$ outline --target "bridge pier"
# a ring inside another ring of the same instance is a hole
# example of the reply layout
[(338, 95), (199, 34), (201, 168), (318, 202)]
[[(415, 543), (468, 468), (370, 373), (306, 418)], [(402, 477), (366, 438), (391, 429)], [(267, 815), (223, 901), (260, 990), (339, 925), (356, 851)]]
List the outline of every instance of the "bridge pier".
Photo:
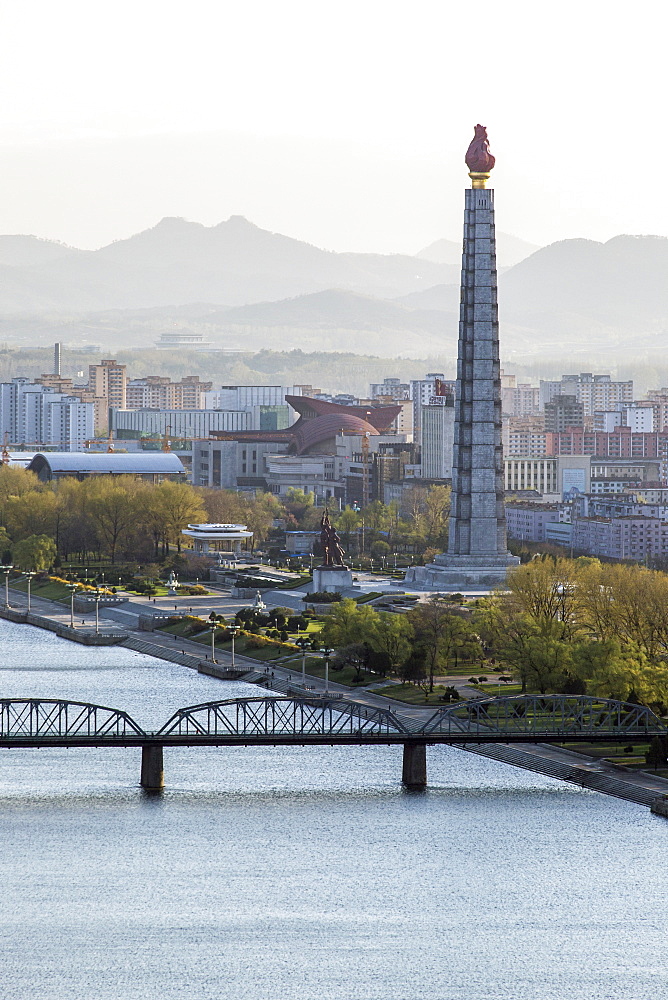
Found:
[(159, 744), (143, 744), (142, 749), (141, 772), (141, 786), (145, 791), (152, 792), (158, 792), (162, 790), (164, 786), (163, 753), (163, 747)]
[(427, 785), (426, 748), (425, 743), (406, 742), (403, 747), (402, 783), (409, 789), (424, 789)]

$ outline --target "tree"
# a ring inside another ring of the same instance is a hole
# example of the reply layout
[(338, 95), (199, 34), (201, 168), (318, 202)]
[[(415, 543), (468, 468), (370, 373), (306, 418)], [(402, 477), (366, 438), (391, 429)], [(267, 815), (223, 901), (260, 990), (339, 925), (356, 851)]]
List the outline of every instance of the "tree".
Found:
[(15, 543), (12, 547), (12, 558), (15, 565), (22, 569), (28, 569), (40, 572), (47, 570), (54, 562), (57, 552), (55, 542), (48, 535), (32, 535)]
[(331, 612), (327, 614), (320, 636), (322, 643), (337, 648), (368, 640), (373, 632), (379, 614), (371, 607), (367, 605), (358, 605), (351, 599), (344, 599), (334, 605)]
[(509, 614), (507, 608), (493, 597), (482, 604), (476, 616), (476, 626), (487, 641), (491, 642), (496, 654), (521, 681), (522, 691), (535, 690), (546, 693), (548, 689), (558, 690), (571, 669), (571, 644), (563, 635), (560, 622), (546, 619), (539, 623), (528, 613)]
[(350, 545), (350, 537), (352, 533), (356, 531), (359, 526), (361, 519), (359, 513), (355, 511), (350, 507), (346, 507), (336, 518), (336, 527), (341, 535), (344, 548), (348, 549)]
[(118, 547), (138, 522), (141, 508), (138, 502), (138, 493), (142, 486), (132, 477), (97, 477), (86, 482), (87, 505), (97, 533), (109, 553), (112, 564), (115, 563)]
[(668, 700), (668, 665), (663, 661), (652, 661), (638, 644), (621, 643), (616, 639), (580, 643), (573, 651), (573, 664), (578, 676), (585, 680), (591, 693), (627, 702), (633, 694), (643, 704), (665, 704)]
[(382, 540), (376, 540), (371, 544), (370, 550), (373, 557), (380, 560), (383, 557), (387, 557), (391, 550), (389, 544)]
[(535, 559), (529, 563), (510, 569), (507, 575), (507, 593), (499, 598), (507, 613), (511, 615), (518, 613), (527, 615), (539, 626), (557, 623), (564, 638), (572, 638), (578, 631), (582, 622), (581, 598), (579, 590), (580, 572), (574, 561), (565, 559), (554, 560), (549, 558)]
[(424, 689), (429, 690), (428, 672), (425, 660), (425, 652), (424, 648), (418, 645), (413, 648), (410, 655), (400, 666), (398, 672), (400, 679), (405, 683), (412, 683)]
[(343, 669), (348, 665), (353, 667), (355, 671), (355, 681), (358, 682), (362, 680), (363, 671), (367, 663), (370, 650), (368, 646), (364, 643), (355, 643), (338, 649), (333, 662), (334, 669)]
[(472, 629), (462, 617), (452, 613), (445, 601), (437, 596), (432, 596), (427, 601), (416, 604), (408, 613), (407, 617), (414, 630), (415, 637), (423, 649), (429, 676), (430, 691), (433, 691), (435, 673), (441, 665), (447, 666), (448, 660), (456, 648), (472, 635)]
[(352, 599), (344, 599), (336, 604), (331, 612), (327, 616), (320, 634), (322, 642), (337, 649), (355, 644), (365, 643), (378, 652), (386, 655), (391, 666), (396, 668), (409, 654), (412, 629), (405, 616), (384, 612), (377, 612), (368, 605), (357, 605)]
[(451, 489), (447, 486), (435, 485), (430, 488), (425, 499), (425, 506), (424, 519), (428, 541), (444, 544), (447, 542), (447, 529), (450, 511), (451, 495)]
[(39, 491), (44, 488), (36, 474), (23, 468), (6, 465), (0, 465), (0, 506), (9, 498), (21, 496), (27, 493)]
[(189, 523), (198, 524), (206, 520), (206, 510), (202, 497), (189, 484), (169, 481), (165, 481), (152, 489), (150, 496), (153, 523), (160, 521), (164, 526), (164, 535), (168, 546), (170, 541), (176, 544), (178, 553), (181, 549), (182, 533)]
[(383, 530), (387, 526), (388, 510), (385, 504), (378, 500), (374, 500), (363, 510), (363, 517), (366, 525), (371, 531), (376, 532)]
[(374, 626), (369, 635), (367, 640), (372, 647), (379, 652), (386, 654), (392, 668), (396, 668), (406, 659), (410, 651), (410, 641), (413, 635), (413, 629), (406, 616), (385, 612), (378, 612), (376, 617)]
[(55, 538), (58, 515), (56, 495), (51, 490), (33, 491), (10, 496), (6, 500), (4, 506), (5, 521), (10, 535), (16, 540), (37, 534), (45, 534)]

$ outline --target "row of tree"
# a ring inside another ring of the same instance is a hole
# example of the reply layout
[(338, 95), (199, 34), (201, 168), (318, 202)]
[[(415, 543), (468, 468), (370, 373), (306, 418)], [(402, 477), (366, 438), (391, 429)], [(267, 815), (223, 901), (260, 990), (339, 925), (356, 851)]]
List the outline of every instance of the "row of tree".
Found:
[[(330, 511), (330, 516), (340, 535), (344, 549), (352, 554), (372, 551), (375, 545), (377, 554), (388, 554), (393, 551), (411, 551), (422, 553), (429, 548), (439, 551), (446, 547), (450, 504), (450, 487), (438, 485), (432, 486), (416, 485), (404, 493), (400, 506), (397, 502), (386, 504), (376, 499), (361, 510), (349, 506), (340, 511)], [(317, 530), (323, 509), (314, 507), (313, 494), (296, 489), (290, 489), (283, 504), (286, 527), (304, 530)]]
[[(244, 523), (253, 533), (253, 545), (265, 545), (277, 518), (288, 528), (317, 529), (323, 510), (313, 507), (313, 496), (294, 489), (283, 503), (269, 492), (250, 495), (228, 490), (197, 489), (183, 483), (166, 481), (156, 486), (131, 476), (94, 477), (81, 481), (73, 477), (46, 484), (25, 469), (2, 466), (0, 472), (0, 549), (4, 551), (28, 539), (45, 536), (54, 542), (57, 554), (64, 560), (108, 557), (113, 564), (121, 559), (142, 563), (163, 559), (173, 546), (180, 552), (183, 530), (189, 522)], [(375, 500), (363, 513), (348, 508), (331, 514), (348, 549), (364, 521), (367, 547), (374, 544), (389, 552), (392, 546), (411, 546), (421, 552), (432, 542), (442, 541), (447, 525), (449, 490), (443, 486), (416, 490), (411, 518), (401, 518), (395, 505), (385, 505)]]
[(365, 667), (382, 674), (397, 672), (404, 680), (424, 685), (426, 690), (433, 691), (435, 676), (448, 670), (449, 664), (457, 665), (459, 659), (479, 660), (482, 655), (482, 646), (471, 622), (454, 611), (451, 603), (438, 596), (416, 605), (405, 614), (377, 611), (368, 604), (360, 604), (348, 599), (335, 604), (326, 617), (320, 636), (322, 641), (336, 649), (339, 659), (357, 667)]
[(604, 564), (593, 558), (565, 559), (544, 557), (509, 571), (506, 589), (481, 602), (475, 616), (476, 629), (493, 653), (521, 680), (523, 690), (589, 693), (615, 698), (636, 700), (660, 707), (668, 705), (668, 575), (636, 565)]

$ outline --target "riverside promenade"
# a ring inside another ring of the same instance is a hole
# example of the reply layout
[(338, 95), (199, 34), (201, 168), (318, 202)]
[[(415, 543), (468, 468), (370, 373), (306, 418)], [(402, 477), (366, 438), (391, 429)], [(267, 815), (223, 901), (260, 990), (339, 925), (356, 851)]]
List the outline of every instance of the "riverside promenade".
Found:
[[(257, 684), (281, 694), (324, 693), (325, 685), (321, 678), (307, 676), (308, 691), (301, 689), (301, 673), (274, 662), (268, 665), (242, 655), (235, 655), (235, 671), (232, 675), (231, 653), (216, 650), (216, 664), (212, 663), (204, 644), (158, 632), (147, 632), (139, 629), (139, 616), (156, 611), (163, 613), (177, 609), (186, 614), (190, 609), (204, 615), (209, 609), (229, 614), (248, 603), (217, 594), (197, 601), (196, 608), (192, 598), (164, 599), (149, 608), (148, 600), (132, 600), (120, 607), (99, 607), (99, 635), (95, 633), (95, 614), (74, 615), (75, 629), (70, 629), (70, 606), (33, 596), (31, 600), (31, 614), (27, 614), (27, 594), (10, 589), (10, 609), (0, 608), (0, 618), (47, 629), (64, 638), (89, 645), (121, 645), (141, 653), (163, 659), (224, 680), (232, 678)], [(632, 771), (605, 761), (546, 744), (524, 744), (520, 747), (501, 744), (480, 744), (470, 743), (461, 749), (653, 808), (657, 812), (665, 814), (664, 798), (668, 802), (668, 780), (647, 772)], [(418, 723), (433, 706), (423, 708), (379, 696), (369, 689), (354, 689), (330, 680), (328, 689), (331, 694), (371, 708), (398, 710)], [(265, 598), (268, 605), (279, 606), (280, 597), (272, 601)]]

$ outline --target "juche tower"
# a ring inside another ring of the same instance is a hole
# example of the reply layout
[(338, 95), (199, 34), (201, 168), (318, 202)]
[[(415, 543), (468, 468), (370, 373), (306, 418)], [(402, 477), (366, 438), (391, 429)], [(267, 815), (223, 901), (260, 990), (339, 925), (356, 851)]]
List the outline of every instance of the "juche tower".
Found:
[(472, 187), (465, 192), (465, 205), (452, 480), (452, 496), (448, 552), (435, 557), (434, 563), (409, 571), (406, 580), (430, 589), (458, 589), (469, 586), (490, 586), (504, 581), (508, 567), (520, 561), (507, 550), (504, 499), (496, 255), (494, 211), (494, 192), (486, 186), (495, 163), (484, 126), (477, 125), (465, 158)]

